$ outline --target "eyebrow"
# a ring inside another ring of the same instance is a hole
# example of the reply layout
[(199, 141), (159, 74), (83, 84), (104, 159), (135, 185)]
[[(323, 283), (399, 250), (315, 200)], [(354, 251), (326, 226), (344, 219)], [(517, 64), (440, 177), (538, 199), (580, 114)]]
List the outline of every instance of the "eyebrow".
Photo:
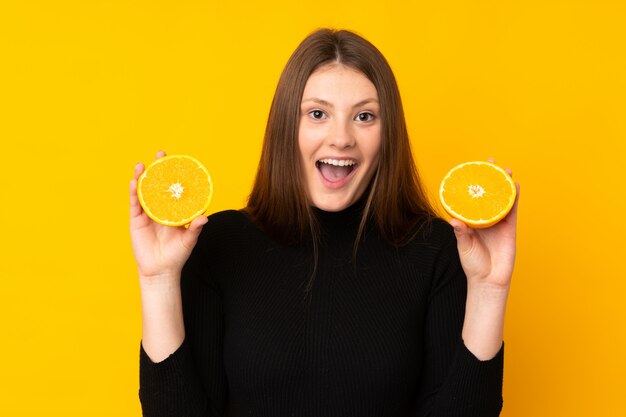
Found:
[[(310, 101), (314, 102), (318, 104), (326, 106), (331, 108), (335, 108), (333, 104), (325, 100), (320, 98), (313, 97), (311, 98), (306, 98), (302, 100), (302, 104), (303, 103)], [(367, 98), (353, 105), (353, 108), (359, 107), (373, 102), (374, 103), (378, 103), (378, 100), (375, 98)]]

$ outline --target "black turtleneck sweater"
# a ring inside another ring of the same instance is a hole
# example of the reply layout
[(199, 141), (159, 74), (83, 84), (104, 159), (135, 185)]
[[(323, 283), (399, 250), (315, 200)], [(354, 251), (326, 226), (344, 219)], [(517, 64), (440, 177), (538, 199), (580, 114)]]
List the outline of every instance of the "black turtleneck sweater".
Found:
[(152, 363), (142, 348), (140, 352), (140, 395), (144, 416), (319, 417), (498, 416), (502, 405), (503, 352), (490, 361), (479, 361), (464, 347), (461, 336), (466, 296), (466, 279), (460, 265), (454, 235), (448, 223), (435, 219), (428, 232), (418, 234), (410, 244), (397, 248), (386, 243), (373, 227), (367, 230), (354, 257), (354, 243), (360, 216), (358, 205), (337, 213), (316, 211), (322, 228), (315, 276), (312, 244), (284, 245), (268, 237), (241, 211), (226, 211), (211, 215), (183, 271), (181, 284), (186, 337), (181, 347), (161, 363)]

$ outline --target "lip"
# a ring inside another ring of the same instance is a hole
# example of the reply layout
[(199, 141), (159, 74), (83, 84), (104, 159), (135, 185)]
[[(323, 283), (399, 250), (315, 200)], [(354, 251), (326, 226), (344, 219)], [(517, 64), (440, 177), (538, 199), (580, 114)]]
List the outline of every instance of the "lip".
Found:
[[(356, 158), (346, 157), (340, 157), (328, 156), (326, 157), (322, 157), (316, 160), (316, 164), (315, 168), (317, 172), (319, 178), (321, 182), (326, 188), (333, 189), (339, 189), (343, 187), (352, 180), (356, 172), (360, 169), (360, 164)], [(317, 162), (324, 159), (345, 160), (350, 160), (355, 161), (354, 167), (348, 175), (344, 178), (340, 180), (336, 181), (329, 181), (322, 175), (320, 170), (317, 166)]]

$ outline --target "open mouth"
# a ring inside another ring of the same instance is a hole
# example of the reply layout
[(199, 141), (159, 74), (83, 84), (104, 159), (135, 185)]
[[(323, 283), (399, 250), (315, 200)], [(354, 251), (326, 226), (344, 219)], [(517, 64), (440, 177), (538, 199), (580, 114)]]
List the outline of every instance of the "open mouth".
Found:
[(324, 179), (330, 183), (338, 183), (347, 179), (356, 168), (358, 164), (355, 160), (347, 159), (332, 159), (329, 158), (316, 161), (316, 166)]

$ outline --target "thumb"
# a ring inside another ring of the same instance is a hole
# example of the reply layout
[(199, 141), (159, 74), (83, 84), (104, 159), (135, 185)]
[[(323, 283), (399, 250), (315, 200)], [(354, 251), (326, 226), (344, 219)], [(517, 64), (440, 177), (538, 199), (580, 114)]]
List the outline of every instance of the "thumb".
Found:
[(472, 231), (466, 224), (459, 220), (455, 219), (451, 219), (450, 224), (453, 228), (457, 241), (457, 246), (459, 253), (464, 253), (472, 249)]
[(185, 231), (182, 237), (184, 246), (188, 248), (193, 248), (195, 245), (204, 225), (208, 222), (208, 218), (205, 216), (199, 216), (190, 223), (188, 228)]

